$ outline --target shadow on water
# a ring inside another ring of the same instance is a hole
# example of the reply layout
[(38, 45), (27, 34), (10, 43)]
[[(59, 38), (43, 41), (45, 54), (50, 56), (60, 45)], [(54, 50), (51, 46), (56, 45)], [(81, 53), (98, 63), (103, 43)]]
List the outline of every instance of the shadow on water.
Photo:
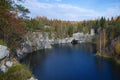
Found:
[(99, 73), (103, 75), (101, 76), (103, 76), (107, 79), (105, 80), (120, 80), (120, 64), (117, 64), (114, 60), (110, 59), (106, 59), (102, 57), (97, 56), (96, 55), (95, 60), (96, 67)]
[(40, 50), (36, 52), (31, 53), (21, 60), (21, 63), (23, 63), (27, 65), (35, 76), (39, 79), (42, 80), (120, 80), (120, 76), (119, 78), (120, 72), (120, 65), (114, 64), (116, 63), (111, 60), (108, 60), (101, 57), (95, 56), (94, 55), (96, 52), (95, 48), (96, 48), (95, 44), (85, 43), (87, 44), (83, 43), (85, 44), (77, 44), (75, 45), (69, 44), (53, 45), (53, 47), (52, 49)]
[(50, 50), (46, 50), (42, 49), (44, 50), (39, 50), (35, 52), (30, 53), (26, 56), (20, 60), (20, 63), (26, 64), (29, 69), (31, 70), (35, 68), (36, 67), (38, 66), (36, 65), (41, 65), (46, 57), (46, 53)]

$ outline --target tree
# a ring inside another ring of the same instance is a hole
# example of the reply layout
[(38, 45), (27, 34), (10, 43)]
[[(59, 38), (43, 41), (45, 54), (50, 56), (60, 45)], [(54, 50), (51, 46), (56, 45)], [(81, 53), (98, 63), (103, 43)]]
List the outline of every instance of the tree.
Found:
[(73, 33), (73, 26), (70, 26), (68, 29), (68, 35), (71, 37)]
[[(25, 33), (25, 31), (20, 19), (20, 16), (19, 18), (18, 14), (20, 11), (27, 14), (26, 10), (19, 10), (19, 7), (18, 9), (17, 5), (14, 0), (0, 0), (0, 36), (4, 36), (0, 39), (4, 40), (4, 41), (11, 50), (14, 50), (15, 48), (20, 46), (21, 41), (23, 41), (23, 37)], [(23, 0), (19, 0), (17, 1), (21, 1)]]
[(105, 48), (107, 42), (107, 38), (106, 31), (105, 28), (102, 33), (102, 47)]
[(100, 27), (102, 28), (106, 28), (106, 20), (103, 16), (100, 20)]
[(31, 12), (26, 8), (21, 5), (16, 4), (16, 11), (19, 12), (21, 18), (30, 18), (26, 15)]
[(77, 30), (78, 32), (82, 32), (83, 30), (82, 24), (83, 23), (79, 22), (77, 24)]

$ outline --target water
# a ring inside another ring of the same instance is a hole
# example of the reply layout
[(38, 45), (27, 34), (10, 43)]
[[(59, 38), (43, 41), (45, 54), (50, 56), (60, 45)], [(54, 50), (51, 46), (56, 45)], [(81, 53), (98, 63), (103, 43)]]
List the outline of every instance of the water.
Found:
[(35, 76), (40, 80), (120, 80), (120, 66), (116, 64), (115, 63), (115, 62), (110, 60), (95, 56), (94, 53), (94, 49), (91, 44), (80, 44), (76, 45), (54, 45), (52, 49), (48, 50), (41, 50), (37, 52), (34, 52), (34, 53), (27, 56), (22, 60), (21, 61), (21, 62), (26, 64), (30, 69)]

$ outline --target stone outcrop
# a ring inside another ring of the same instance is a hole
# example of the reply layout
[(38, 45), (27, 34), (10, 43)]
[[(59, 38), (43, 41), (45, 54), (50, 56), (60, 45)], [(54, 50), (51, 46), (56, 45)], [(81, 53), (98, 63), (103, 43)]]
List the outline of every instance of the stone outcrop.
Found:
[(29, 79), (27, 80), (39, 80), (37, 79), (33, 77), (32, 77)]
[(8, 69), (14, 65), (13, 61), (11, 60), (6, 60), (6, 59), (2, 61), (0, 65), (0, 71), (5, 73)]
[(2, 72), (4, 72), (2, 73), (7, 72), (7, 70), (13, 66), (18, 65), (20, 63), (14, 58), (6, 58), (0, 61), (0, 73)]
[(9, 68), (13, 66), (13, 62), (11, 61), (7, 61), (5, 62), (0, 66), (0, 70), (5, 73), (8, 69)]
[(7, 67), (3, 64), (0, 66), (0, 70), (5, 73), (7, 71)]
[(89, 42), (91, 42), (93, 34), (92, 35), (87, 33), (86, 34), (82, 32), (81, 33), (77, 32), (79, 33), (74, 33), (73, 35), (73, 39), (78, 41), (78, 43)]
[(7, 47), (2, 45), (0, 45), (0, 59), (2, 59), (6, 57), (7, 56), (9, 56), (9, 52), (10, 53)]
[(47, 33), (36, 32), (32, 32), (30, 33), (29, 31), (29, 33), (25, 35), (26, 41), (23, 43), (21, 43), (21, 48), (18, 48), (16, 51), (18, 56), (24, 55), (22, 54), (25, 53), (31, 53), (33, 51), (43, 49), (47, 49), (52, 48), (51, 44), (52, 42), (53, 41), (49, 40), (48, 35)]
[(68, 38), (62, 39), (53, 40), (53, 44), (60, 44), (71, 43), (73, 39), (73, 37)]
[[(25, 43), (30, 46), (31, 46), (33, 50), (35, 49), (39, 50), (40, 49), (52, 48), (51, 47), (49, 40), (48, 35), (47, 33), (36, 32), (32, 32), (34, 33), (30, 33), (26, 35), (27, 41)], [(23, 45), (23, 47), (24, 47), (24, 46)]]
[(13, 66), (13, 62), (11, 61), (6, 61), (6, 66), (8, 67), (12, 67)]
[[(79, 44), (80, 43), (88, 41), (91, 41), (93, 34), (92, 35), (87, 33), (88, 34), (80, 33), (75, 33), (74, 32), (73, 37), (71, 37), (60, 39), (54, 39), (54, 37), (51, 38), (53, 39), (49, 39), (48, 33), (45, 32), (43, 33), (39, 31), (35, 31), (37, 32), (28, 32), (25, 36), (26, 41), (25, 42), (21, 44), (21, 48), (17, 49), (17, 52), (18, 56), (23, 55), (23, 53), (29, 53), (36, 50), (45, 49), (49, 49), (53, 47), (50, 45), (55, 44), (61, 44), (70, 43), (74, 40), (77, 40)], [(52, 35), (54, 35), (53, 33)]]
[(77, 32), (79, 33), (74, 33), (72, 37), (61, 39), (52, 40), (54, 41), (51, 43), (55, 44), (59, 44), (70, 43), (74, 40), (77, 40), (79, 44), (80, 43), (87, 42), (91, 42), (92, 40), (93, 35), (94, 36), (93, 32), (90, 34), (86, 33), (85, 35), (82, 31), (81, 33)]

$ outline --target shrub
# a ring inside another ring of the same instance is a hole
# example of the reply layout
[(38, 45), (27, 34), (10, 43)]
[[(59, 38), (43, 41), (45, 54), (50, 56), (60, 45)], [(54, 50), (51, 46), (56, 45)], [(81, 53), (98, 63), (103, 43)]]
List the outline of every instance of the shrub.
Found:
[(2, 40), (0, 40), (0, 45), (2, 45), (6, 46), (6, 43)]
[(6, 73), (0, 74), (0, 80), (25, 80), (29, 79), (32, 75), (30, 71), (23, 65), (18, 65), (11, 67)]

